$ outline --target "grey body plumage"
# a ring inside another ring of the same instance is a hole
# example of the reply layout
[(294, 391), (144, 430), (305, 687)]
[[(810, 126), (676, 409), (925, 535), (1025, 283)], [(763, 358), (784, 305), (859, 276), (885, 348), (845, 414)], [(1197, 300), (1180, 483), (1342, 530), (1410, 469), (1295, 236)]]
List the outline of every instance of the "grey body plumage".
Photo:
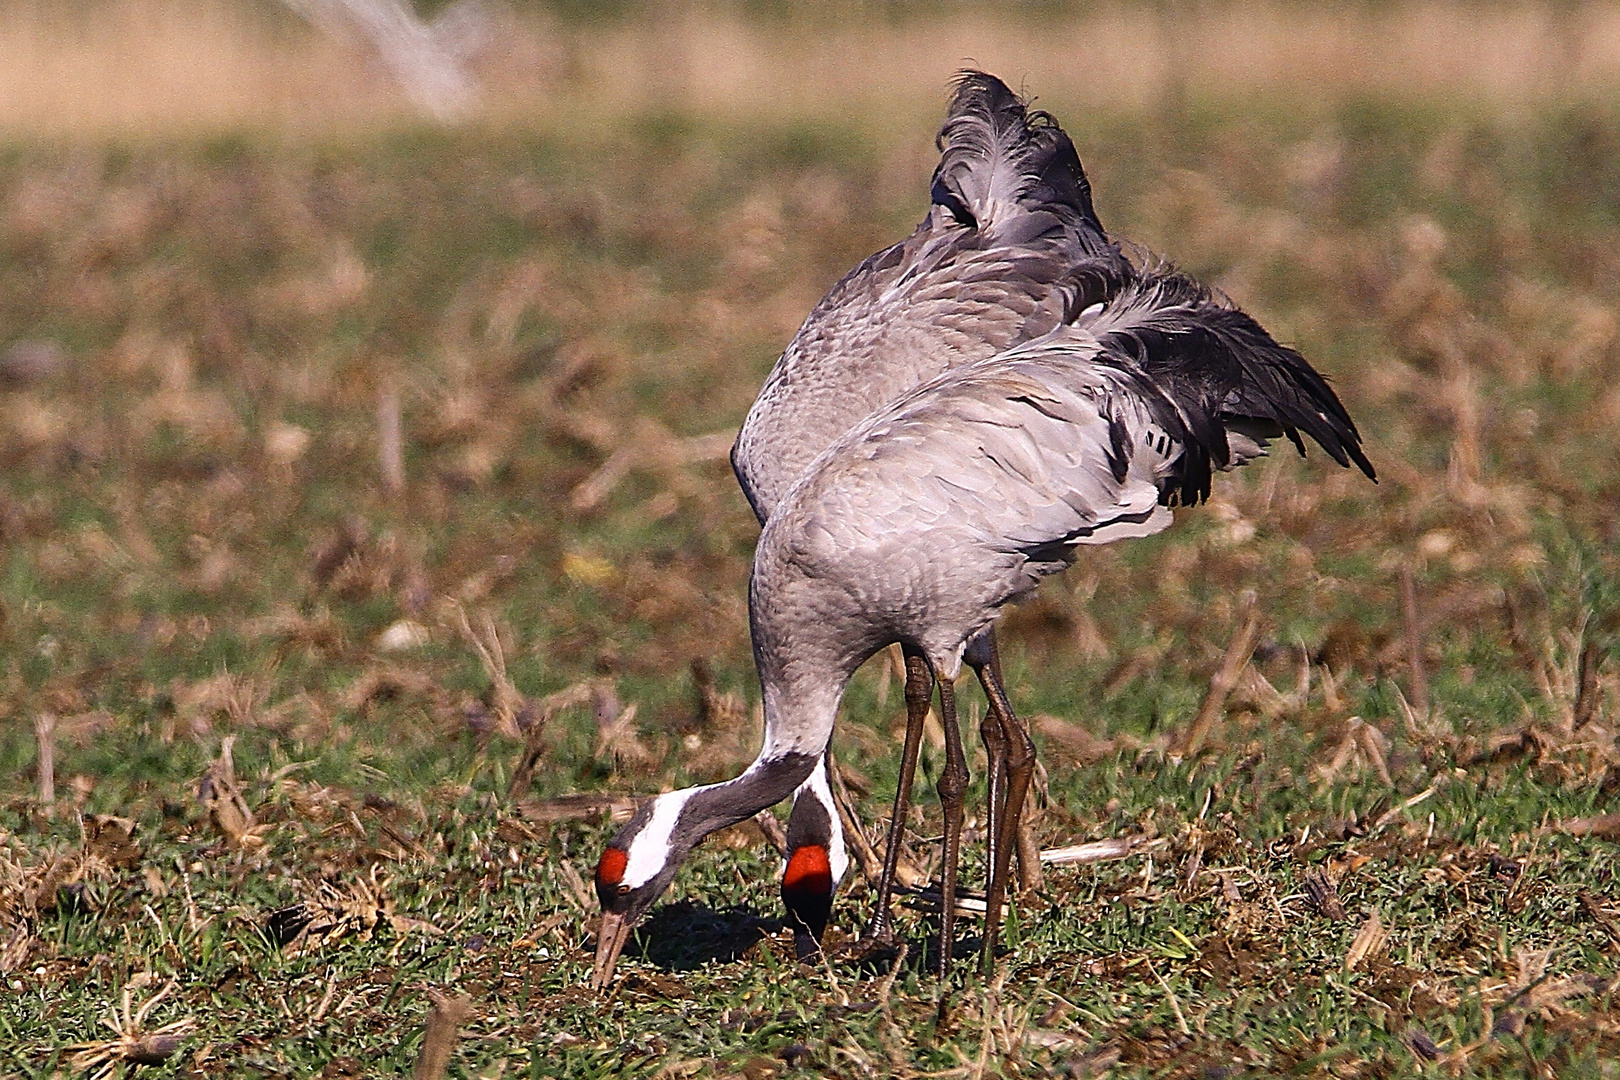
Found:
[(1265, 453), (1267, 438), (1308, 433), (1338, 460), (1372, 474), (1353, 424), (1326, 383), (1297, 354), (1277, 344), (1252, 320), (1173, 270), (1155, 268), (1061, 328), (992, 357), (952, 368), (865, 419), (820, 455), (784, 497), (763, 531), (756, 553), (750, 608), (762, 672), (774, 669), (776, 653), (816, 652), (821, 663), (846, 673), (874, 650), (896, 640), (919, 646), (943, 676), (955, 677), (964, 645), (992, 622), (1002, 608), (1072, 562), (1081, 547), (1159, 531), (1171, 522), (1170, 505), (1200, 501), (1208, 491), (1209, 470), (1234, 467)]

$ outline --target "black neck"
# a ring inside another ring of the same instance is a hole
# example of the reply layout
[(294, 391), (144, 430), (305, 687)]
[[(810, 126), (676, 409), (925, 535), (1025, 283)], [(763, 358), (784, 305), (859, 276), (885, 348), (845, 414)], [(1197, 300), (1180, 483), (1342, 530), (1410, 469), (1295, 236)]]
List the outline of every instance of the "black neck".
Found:
[(786, 837), (788, 852), (807, 846), (831, 847), (832, 823), (829, 809), (808, 790), (794, 801), (788, 824)]
[(672, 838), (680, 846), (691, 848), (711, 833), (743, 821), (787, 798), (810, 774), (817, 761), (813, 755), (790, 752), (774, 758), (758, 760), (737, 779), (698, 789), (683, 808)]

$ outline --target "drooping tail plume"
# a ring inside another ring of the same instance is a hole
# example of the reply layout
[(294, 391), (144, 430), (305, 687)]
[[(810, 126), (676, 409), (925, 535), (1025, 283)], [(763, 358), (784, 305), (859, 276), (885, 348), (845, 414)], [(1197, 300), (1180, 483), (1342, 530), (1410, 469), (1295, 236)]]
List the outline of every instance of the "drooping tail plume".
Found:
[(1187, 505), (1208, 497), (1212, 470), (1234, 465), (1233, 438), (1263, 445), (1263, 439), (1283, 434), (1304, 454), (1303, 432), (1343, 467), (1353, 464), (1374, 481), (1376, 472), (1362, 449), (1359, 431), (1325, 378), (1294, 350), (1279, 343), (1251, 317), (1190, 276), (1167, 266), (1151, 267), (1109, 301), (1083, 314), (1080, 322), (1105, 345), (1100, 360), (1128, 370), (1150, 401), (1157, 402), (1160, 419), (1187, 448), (1176, 486), (1166, 494)]
[(932, 199), (946, 208), (963, 224), (984, 229), (1031, 229), (1031, 235), (1045, 230), (1056, 220), (1084, 253), (1101, 254), (1112, 250), (1092, 205), (1090, 186), (1072, 142), (1048, 113), (1031, 110), (999, 78), (971, 69), (962, 74), (937, 141), (942, 156), (933, 178)]

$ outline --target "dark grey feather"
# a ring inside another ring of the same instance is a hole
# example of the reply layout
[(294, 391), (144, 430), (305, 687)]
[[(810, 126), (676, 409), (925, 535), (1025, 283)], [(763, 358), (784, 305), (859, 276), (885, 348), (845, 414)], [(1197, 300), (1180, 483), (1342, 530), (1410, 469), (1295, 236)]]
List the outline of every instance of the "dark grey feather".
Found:
[[(1000, 80), (984, 71), (963, 71), (937, 142), (942, 155), (933, 177), (932, 200), (950, 211), (961, 224), (987, 231), (1002, 228), (1028, 230), (1058, 228), (1070, 235), (1077, 249), (1093, 255), (1113, 251), (1094, 210), (1089, 183), (1071, 140), (1048, 113), (1032, 110)], [(1028, 243), (1034, 235), (1008, 236), (1005, 242)]]
[(1372, 480), (1377, 473), (1362, 450), (1359, 431), (1325, 378), (1292, 349), (1280, 344), (1251, 317), (1191, 277), (1167, 265), (1146, 269), (1094, 316), (1099, 339), (1105, 347), (1099, 360), (1132, 373), (1165, 429), (1184, 446), (1184, 455), (1174, 483), (1166, 488), (1166, 499), (1192, 505), (1208, 497), (1212, 471), (1232, 464), (1227, 428), (1252, 438), (1282, 434), (1304, 454), (1302, 434), (1314, 440), (1341, 466), (1355, 465)]

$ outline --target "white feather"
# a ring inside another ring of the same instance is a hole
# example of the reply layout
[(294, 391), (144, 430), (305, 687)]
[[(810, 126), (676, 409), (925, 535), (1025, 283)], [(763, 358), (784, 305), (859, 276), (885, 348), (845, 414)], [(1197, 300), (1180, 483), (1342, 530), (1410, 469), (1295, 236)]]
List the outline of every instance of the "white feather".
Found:
[(667, 863), (671, 849), (671, 836), (683, 809), (691, 798), (707, 787), (694, 787), (660, 795), (654, 800), (652, 813), (647, 823), (630, 844), (622, 883), (634, 890), (657, 875)]
[(836, 891), (848, 867), (849, 862), (838, 812), (826, 775), (826, 768), (817, 766), (800, 789), (808, 788), (823, 806), (829, 815), (831, 836), (828, 853), (832, 880), (832, 889)]

